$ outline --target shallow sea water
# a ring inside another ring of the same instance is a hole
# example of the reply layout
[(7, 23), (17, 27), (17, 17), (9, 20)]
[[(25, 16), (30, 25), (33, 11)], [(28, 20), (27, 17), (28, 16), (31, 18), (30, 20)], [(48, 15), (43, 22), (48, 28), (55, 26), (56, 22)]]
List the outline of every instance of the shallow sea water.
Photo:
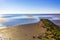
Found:
[[(59, 14), (50, 14), (50, 15), (49, 14), (30, 14), (30, 15), (29, 14), (5, 14), (5, 15), (2, 15), (2, 18), (7, 18), (9, 20), (9, 22), (0, 22), (0, 24), (6, 25), (5, 26), (15, 26), (15, 25), (29, 24), (29, 23), (36, 23), (36, 22), (39, 22), (40, 19), (48, 19), (51, 20), (53, 23), (55, 23), (55, 24), (60, 26), (60, 15)], [(28, 16), (36, 16), (36, 18), (34, 18), (32, 17), (32, 18), (26, 18), (25, 16), (29, 17)], [(59, 19), (59, 22), (58, 22)], [(24, 17), (23, 16), (24, 16)], [(24, 17), (25, 17), (25, 18)]]

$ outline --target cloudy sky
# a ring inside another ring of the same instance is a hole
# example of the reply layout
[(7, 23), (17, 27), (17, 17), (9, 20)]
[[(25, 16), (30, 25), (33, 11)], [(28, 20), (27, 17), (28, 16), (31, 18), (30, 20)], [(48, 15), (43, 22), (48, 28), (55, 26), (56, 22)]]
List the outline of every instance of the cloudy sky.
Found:
[(0, 0), (0, 14), (9, 13), (60, 13), (60, 0)]

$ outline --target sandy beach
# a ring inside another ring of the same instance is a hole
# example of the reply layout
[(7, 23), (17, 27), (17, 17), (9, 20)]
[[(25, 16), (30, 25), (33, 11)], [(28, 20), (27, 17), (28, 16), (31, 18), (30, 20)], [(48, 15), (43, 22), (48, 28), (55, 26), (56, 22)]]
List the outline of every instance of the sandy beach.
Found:
[[(3, 40), (41, 40), (37, 38), (37, 36), (41, 34), (42, 35), (45, 33), (46, 29), (42, 27), (43, 25), (43, 23), (42, 22), (38, 22), (38, 23), (29, 24), (23, 25), (19, 25), (12, 27), (10, 27), (5, 29), (1, 29), (0, 31), (0, 35), (2, 36), (0, 36), (2, 39)], [(34, 37), (35, 35), (36, 37), (36, 38)]]

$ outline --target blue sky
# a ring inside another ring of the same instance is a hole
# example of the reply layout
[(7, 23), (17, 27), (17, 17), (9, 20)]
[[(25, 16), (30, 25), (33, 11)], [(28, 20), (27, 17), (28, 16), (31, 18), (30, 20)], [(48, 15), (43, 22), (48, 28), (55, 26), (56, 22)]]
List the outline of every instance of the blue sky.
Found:
[(60, 0), (0, 0), (0, 13), (60, 13)]

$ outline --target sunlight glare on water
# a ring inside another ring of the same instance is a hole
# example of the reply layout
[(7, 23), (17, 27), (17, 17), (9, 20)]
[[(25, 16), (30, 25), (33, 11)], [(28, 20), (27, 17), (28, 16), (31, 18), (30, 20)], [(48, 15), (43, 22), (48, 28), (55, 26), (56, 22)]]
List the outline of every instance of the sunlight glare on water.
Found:
[(0, 15), (0, 22), (6, 22), (9, 21), (5, 18), (2, 17), (5, 15)]
[(0, 29), (2, 29), (7, 28), (7, 27), (1, 24), (0, 25)]
[(2, 22), (6, 22), (7, 21), (4, 17), (3, 19), (3, 15), (0, 15), (0, 25), (0, 29), (3, 29), (7, 27), (2, 24), (1, 23)]
[[(1, 15), (0, 20), (0, 25), (2, 24), (6, 26), (10, 26), (21, 25), (26, 24), (35, 23), (39, 21), (41, 20), (36, 16), (25, 16), (27, 15), (23, 16), (14, 16), (9, 18), (3, 17), (6, 15)], [(16, 20), (17, 20), (17, 21), (16, 22)], [(1, 27), (3, 26), (0, 26)]]

